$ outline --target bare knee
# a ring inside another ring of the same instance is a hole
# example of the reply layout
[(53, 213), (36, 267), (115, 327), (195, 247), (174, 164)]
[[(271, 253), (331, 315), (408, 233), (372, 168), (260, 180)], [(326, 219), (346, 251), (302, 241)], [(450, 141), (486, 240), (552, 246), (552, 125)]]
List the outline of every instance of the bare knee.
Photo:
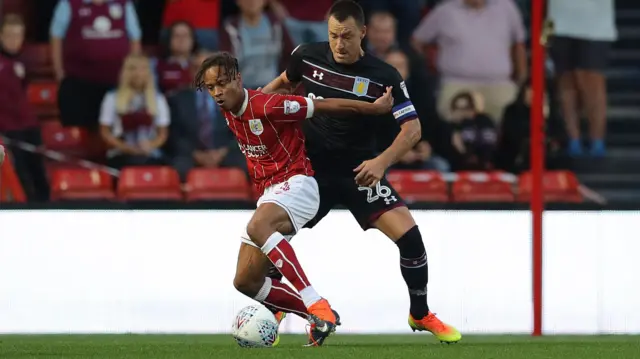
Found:
[(247, 226), (247, 234), (253, 243), (261, 247), (264, 245), (271, 234), (275, 232), (275, 227), (272, 223), (272, 221), (267, 218), (262, 217), (258, 216), (254, 216), (250, 221)]
[(264, 283), (264, 278), (256, 278), (249, 275), (245, 275), (241, 273), (236, 273), (233, 283), (235, 288), (241, 293), (247, 296), (252, 298), (256, 296), (262, 287)]
[(253, 243), (261, 247), (265, 244), (269, 237), (275, 232), (279, 232), (283, 234), (288, 234), (293, 232), (293, 227), (287, 213), (282, 208), (275, 204), (268, 203), (260, 206), (250, 221), (247, 226), (247, 234)]

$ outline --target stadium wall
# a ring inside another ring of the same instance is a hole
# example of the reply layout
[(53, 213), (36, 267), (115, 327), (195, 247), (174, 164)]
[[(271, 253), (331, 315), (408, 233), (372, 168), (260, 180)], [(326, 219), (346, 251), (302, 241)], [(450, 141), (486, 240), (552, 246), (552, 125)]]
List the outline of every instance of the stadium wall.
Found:
[[(123, 332), (206, 333), (228, 332), (235, 312), (252, 301), (235, 292), (232, 286), (240, 234), (252, 212), (247, 211), (10, 211), (0, 211), (0, 333), (119, 333)], [(530, 214), (526, 211), (413, 211), (428, 248), (430, 275), (429, 300), (433, 311), (466, 333), (532, 333), (532, 302)], [(544, 284), (543, 327), (545, 333), (640, 333), (640, 212), (559, 212), (544, 214)], [(304, 230), (294, 241), (294, 247), (317, 290), (330, 299), (343, 318), (342, 333), (408, 333), (406, 321), (408, 300), (398, 266), (397, 248), (376, 230), (362, 232), (347, 211), (334, 211), (313, 230)], [(286, 322), (285, 331), (304, 332), (304, 323), (296, 318)]]

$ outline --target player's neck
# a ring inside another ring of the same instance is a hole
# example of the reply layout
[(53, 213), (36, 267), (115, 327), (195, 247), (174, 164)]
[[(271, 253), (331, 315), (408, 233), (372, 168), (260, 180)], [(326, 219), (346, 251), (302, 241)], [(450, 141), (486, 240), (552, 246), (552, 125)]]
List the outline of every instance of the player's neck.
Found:
[(237, 105), (232, 109), (231, 108), (231, 113), (235, 115), (239, 113), (243, 106), (245, 99), (246, 96), (249, 96), (243, 87), (241, 97)]

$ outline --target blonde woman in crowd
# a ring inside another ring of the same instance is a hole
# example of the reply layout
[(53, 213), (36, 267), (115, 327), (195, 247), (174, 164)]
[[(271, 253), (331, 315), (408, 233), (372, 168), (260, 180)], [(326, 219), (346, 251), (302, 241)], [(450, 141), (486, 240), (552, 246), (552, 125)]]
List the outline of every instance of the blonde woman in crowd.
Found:
[(149, 59), (142, 55), (135, 54), (127, 56), (121, 71), (119, 84), (116, 90), (108, 93), (102, 103), (99, 122), (101, 136), (110, 148), (107, 153), (109, 165), (116, 168), (141, 165), (157, 165), (165, 163), (161, 149), (167, 140), (170, 121), (170, 113), (165, 97), (157, 91), (151, 71)]

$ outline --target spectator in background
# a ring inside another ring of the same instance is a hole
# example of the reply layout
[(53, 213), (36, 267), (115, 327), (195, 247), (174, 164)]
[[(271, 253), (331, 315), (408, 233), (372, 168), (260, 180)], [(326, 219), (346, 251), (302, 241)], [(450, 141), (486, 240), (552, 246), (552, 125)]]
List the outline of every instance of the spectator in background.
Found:
[(437, 43), (438, 47), (437, 67), (441, 77), (440, 92), (438, 98), (438, 108), (441, 115), (446, 118), (450, 117), (448, 111), (452, 99), (458, 92), (467, 90), (480, 93), (484, 98), (486, 108), (485, 112), (497, 123), (501, 120), (504, 108), (515, 99), (518, 87), (527, 78), (527, 58), (525, 46), (525, 31), (521, 15), (512, 0), (450, 0), (442, 3), (430, 12), (412, 35), (417, 48), (423, 49), (426, 44)]
[(170, 91), (174, 91), (179, 90), (185, 87), (190, 87), (192, 82), (191, 64), (193, 55), (197, 50), (197, 45), (193, 28), (186, 21), (179, 21), (169, 26), (169, 37), (165, 44), (160, 58), (152, 62), (157, 83), (162, 92), (166, 94)]
[(305, 43), (328, 41), (328, 34), (327, 15), (329, 10), (333, 3), (333, 0), (317, 0), (311, 1), (289, 0), (269, 0), (269, 4), (273, 12), (279, 20), (285, 23), (291, 37), (295, 46)]
[(410, 39), (414, 30), (420, 21), (423, 6), (419, 0), (362, 0), (361, 2), (363, 7), (369, 15), (378, 12), (382, 12), (391, 13), (397, 21), (398, 26), (397, 33), (398, 33), (397, 40), (402, 47), (408, 47), (410, 44)]
[[(404, 80), (417, 112), (421, 123), (422, 131), (422, 140), (410, 151), (406, 153), (394, 167), (397, 169), (424, 169), (437, 170), (441, 172), (449, 172), (450, 167), (447, 161), (443, 158), (435, 154), (431, 144), (428, 139), (434, 137), (441, 137), (432, 131), (439, 126), (433, 122), (439, 121), (437, 117), (430, 116), (431, 112), (435, 112), (435, 108), (429, 105), (429, 95), (424, 90), (422, 84), (413, 82), (410, 75), (408, 58), (404, 52), (398, 49), (389, 51), (385, 57), (385, 61), (396, 68)], [(391, 136), (387, 139), (383, 140), (383, 148), (387, 148), (401, 130), (395, 121), (388, 124), (394, 127), (380, 132), (387, 136)]]
[[(246, 169), (246, 161), (235, 142), (234, 138), (227, 125), (225, 120), (213, 98), (207, 93), (203, 91), (198, 91), (192, 88), (185, 88), (168, 97), (168, 101), (171, 112), (172, 121), (167, 146), (167, 151), (171, 165), (180, 173), (181, 177), (185, 180), (189, 171), (196, 166), (212, 168), (225, 167), (237, 167)], [(195, 59), (192, 66), (192, 71), (194, 75), (200, 65), (210, 54), (202, 51)]]
[(266, 0), (236, 0), (240, 10), (240, 15), (226, 20), (221, 35), (221, 50), (229, 52), (238, 59), (240, 71), (243, 78), (243, 82), (247, 88), (257, 88), (267, 84), (285, 70), (293, 47), (291, 40), (285, 27), (272, 13), (265, 12)]
[(153, 79), (148, 58), (142, 55), (135, 54), (127, 57), (121, 71), (120, 82), (116, 90), (108, 93), (103, 100), (100, 113), (100, 134), (107, 145), (111, 147), (107, 154), (109, 165), (116, 168), (139, 165), (158, 165), (164, 163), (161, 147), (165, 144), (168, 136), (168, 127), (170, 123), (170, 113), (165, 97), (157, 91)]
[(380, 58), (385, 56), (389, 52), (400, 47), (397, 41), (397, 24), (396, 19), (390, 12), (376, 12), (370, 15), (367, 28), (367, 50), (375, 56)]
[[(10, 139), (25, 142), (37, 146), (42, 146), (42, 141), (38, 121), (30, 109), (26, 92), (26, 72), (25, 67), (18, 59), (25, 37), (25, 24), (20, 16), (13, 14), (7, 14), (2, 18), (0, 25), (0, 134)], [(27, 195), (29, 200), (36, 201), (47, 201), (49, 197), (49, 186), (47, 181), (42, 156), (25, 151), (15, 146), (10, 146), (14, 159), (14, 166)]]
[(591, 142), (590, 155), (602, 157), (605, 153), (606, 111), (607, 107), (606, 80), (602, 71), (606, 71), (611, 44), (617, 37), (617, 30), (615, 24), (614, 0), (590, 0), (577, 3), (569, 1), (549, 0), (548, 14), (554, 23), (554, 38), (552, 39), (551, 54), (558, 77), (558, 89), (563, 115), (570, 138), (568, 149), (569, 154), (575, 156), (583, 153), (579, 122), (581, 109), (586, 114), (590, 125), (589, 129)]
[(163, 34), (162, 39), (167, 40), (169, 33), (169, 28), (175, 23), (179, 21), (184, 21), (190, 24), (195, 30), (195, 35), (198, 43), (202, 48), (214, 51), (218, 49), (219, 45), (219, 29), (221, 18), (221, 0), (168, 0), (164, 11), (163, 20)]
[(493, 121), (485, 115), (479, 112), (476, 100), (480, 95), (475, 96), (471, 92), (465, 91), (456, 94), (451, 101), (450, 106), (452, 133), (451, 139), (455, 152), (452, 159), (455, 171), (486, 171), (494, 168), (494, 158), (497, 146), (497, 130)]
[(55, 74), (60, 84), (58, 100), (62, 124), (66, 126), (81, 126), (93, 129), (97, 126), (100, 104), (106, 93), (118, 83), (118, 75), (124, 59), (131, 52), (139, 52), (141, 48), (141, 32), (134, 7), (130, 0), (60, 0), (56, 8), (51, 25), (51, 40), (52, 58)]
[[(513, 173), (518, 173), (530, 169), (530, 117), (532, 93), (530, 82), (528, 81), (520, 87), (516, 100), (505, 109), (496, 156), (496, 166), (501, 169)], [(545, 153), (546, 157), (545, 166), (548, 169), (568, 168), (568, 164), (561, 152), (566, 135), (560, 119), (550, 113), (548, 104), (545, 103), (543, 110), (546, 123), (546, 148)]]
[[(421, 119), (430, 119), (437, 120), (437, 114), (435, 108), (435, 99), (434, 95), (436, 87), (436, 83), (434, 78), (428, 74), (424, 65), (424, 59), (409, 46), (402, 48), (396, 40), (396, 20), (391, 13), (385, 12), (376, 12), (370, 16), (367, 28), (367, 48), (370, 53), (386, 61), (393, 60), (392, 64), (399, 70), (401, 74), (405, 71), (407, 75), (404, 75), (409, 92), (414, 99), (420, 99), (417, 101), (413, 101), (417, 111)], [(423, 125), (423, 130), (427, 127)]]

